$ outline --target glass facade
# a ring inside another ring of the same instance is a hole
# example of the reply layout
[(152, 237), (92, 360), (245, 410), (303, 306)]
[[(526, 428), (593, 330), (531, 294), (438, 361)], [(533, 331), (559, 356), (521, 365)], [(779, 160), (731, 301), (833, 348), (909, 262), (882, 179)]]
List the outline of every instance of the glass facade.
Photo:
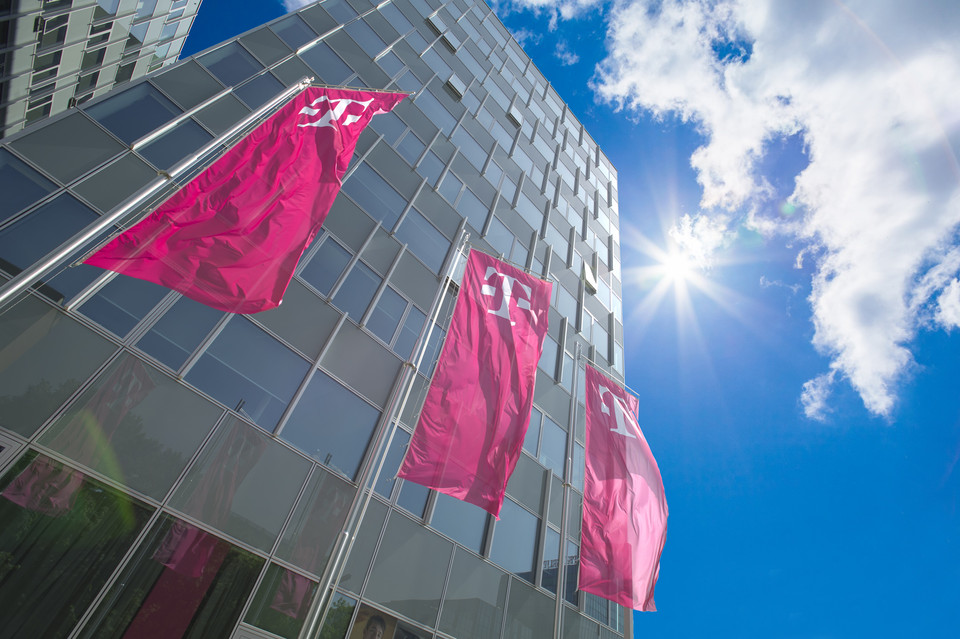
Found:
[[(623, 637), (623, 609), (575, 590), (583, 459), (582, 405), (570, 415), (576, 346), (615, 379), (624, 379), (616, 171), (536, 67), (482, 0), (324, 0), (13, 134), (0, 143), (0, 185), (11, 185), (0, 205), (0, 284), (160, 178), (171, 165), (199, 150), (277, 93), (310, 74), (319, 82), (415, 91), (388, 116), (378, 116), (361, 137), (345, 184), (317, 238), (305, 252), (281, 308), (245, 317), (220, 312), (154, 285), (84, 266), (60, 267), (0, 311), (0, 608), (16, 612), (4, 624), (18, 636), (71, 636), (258, 637), (297, 637), (359, 490), (358, 481), (372, 464), (400, 379), (441, 287), (460, 229), (470, 232), (470, 244), (554, 281), (550, 328), (538, 374), (530, 427), (499, 521), (468, 505), (395, 478), (453, 308), (445, 298), (409, 401), (337, 586), (321, 637), (358, 639), (369, 626), (397, 639), (552, 637), (560, 573), (565, 575), (562, 637)], [(129, 10), (153, 32), (154, 9), (189, 10), (190, 1), (96, 2), (101, 12)], [(171, 182), (130, 214), (142, 214), (180, 186)], [(563, 483), (571, 484), (568, 525), (561, 524)], [(176, 21), (162, 16), (156, 31), (171, 44), (180, 36), (163, 27)], [(56, 51), (62, 35), (52, 24), (42, 45)], [(586, 265), (599, 281), (596, 293), (581, 280)], [(100, 238), (65, 261), (76, 263)], [(566, 455), (573, 457), (571, 476), (564, 479)], [(575, 448), (566, 447), (572, 423)]]
[(176, 62), (202, 0), (7, 0), (0, 3), (0, 138), (10, 135), (39, 120), (52, 116), (105, 94), (114, 87)]

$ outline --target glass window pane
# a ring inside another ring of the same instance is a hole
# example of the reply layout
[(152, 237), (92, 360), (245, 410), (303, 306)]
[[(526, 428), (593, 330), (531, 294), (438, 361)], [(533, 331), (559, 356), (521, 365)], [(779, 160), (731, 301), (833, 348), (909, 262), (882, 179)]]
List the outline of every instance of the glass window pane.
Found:
[[(9, 145), (27, 159), (63, 183), (69, 182), (120, 153), (125, 148), (80, 113), (75, 113), (15, 140)], [(150, 121), (155, 115), (151, 109), (147, 108), (144, 114), (137, 113), (136, 117), (126, 116), (132, 121), (139, 122), (142, 117)], [(124, 93), (101, 104), (111, 104), (116, 98), (123, 98)], [(171, 117), (165, 113), (160, 119), (165, 122)]]
[(567, 434), (556, 422), (545, 416), (543, 426), (540, 451), (538, 459), (545, 467), (549, 468), (559, 477), (563, 478)]
[(170, 500), (171, 506), (228, 534), (263, 550), (270, 550), (302, 487), (310, 465), (308, 461), (287, 448), (276, 443), (263, 432), (233, 418), (219, 428)]
[(86, 108), (86, 113), (126, 143), (130, 144), (169, 121), (182, 112), (178, 107), (147, 82), (141, 83), (92, 106)]
[(525, 455), (521, 455), (506, 487), (507, 493), (533, 512), (540, 512), (542, 508), (545, 480), (545, 473), (543, 468), (531, 458)]
[(500, 514), (500, 519), (496, 522), (490, 554), (491, 561), (532, 583), (534, 579), (533, 569), (537, 540), (538, 518), (509, 499), (505, 499)]
[(262, 558), (178, 519), (165, 515), (157, 522), (85, 627), (81, 636), (102, 639), (129, 637), (180, 637), (184, 639), (200, 639), (229, 636), (254, 585), (264, 562)]
[(393, 338), (402, 316), (407, 306), (407, 301), (390, 287), (386, 287), (376, 305), (367, 324), (367, 328), (385, 342), (389, 344)]
[(333, 304), (351, 316), (354, 320), (359, 322), (365, 312), (381, 282), (381, 278), (375, 274), (372, 270), (361, 262), (357, 262), (332, 300)]
[(457, 548), (438, 627), (441, 631), (461, 639), (488, 639), (500, 636), (502, 617), (505, 604), (509, 575), (501, 571), (464, 551)]
[(195, 60), (190, 60), (182, 64), (167, 70), (151, 79), (156, 85), (183, 108), (188, 109), (193, 107), (208, 99), (224, 88), (204, 69)]
[(241, 37), (239, 41), (261, 61), (265, 66), (269, 66), (277, 62), (291, 53), (291, 51), (275, 33), (269, 29), (264, 27), (256, 30)]
[(453, 544), (401, 515), (395, 515), (390, 518), (385, 535), (374, 564), (370, 579), (365, 591), (366, 596), (416, 621), (432, 626), (436, 623), (439, 610), (440, 597)]
[(380, 416), (379, 412), (325, 373), (317, 371), (309, 382), (306, 390), (280, 434), (281, 438), (328, 466), (338, 470), (351, 479), (355, 477), (368, 443)]
[(514, 579), (511, 585), (509, 600), (506, 613), (506, 620), (505, 637), (522, 637), (526, 639), (551, 639), (553, 635), (552, 621), (555, 610), (555, 601), (545, 594), (518, 580)]
[(46, 457), (30, 452), (14, 465), (0, 481), (0, 556), (4, 557), (4, 575), (0, 583), (0, 607), (3, 611), (3, 632), (7, 637), (67, 637), (146, 523), (150, 513), (146, 507), (116, 490)]
[(0, 352), (7, 354), (0, 363), (0, 425), (28, 438), (106, 359), (116, 347), (57, 310), (32, 297), (28, 297), (0, 314)]
[(340, 84), (354, 73), (351, 69), (325, 42), (321, 42), (302, 52), (298, 55), (317, 75), (317, 80), (322, 83), (333, 84)]
[(429, 151), (424, 157), (417, 168), (418, 173), (426, 179), (429, 184), (435, 184), (443, 170), (444, 164), (440, 158), (433, 151)]
[(337, 242), (328, 236), (320, 246), (316, 253), (302, 269), (299, 275), (309, 283), (321, 294), (327, 296), (351, 259), (351, 254)]
[(401, 484), (401, 491), (397, 501), (397, 505), (418, 517), (422, 518), (425, 510), (427, 499), (429, 495), (429, 489), (421, 485), (406, 481)]
[(244, 618), (245, 622), (287, 639), (296, 639), (308, 613), (311, 602), (317, 588), (317, 583), (307, 577), (271, 563)]
[(249, 113), (249, 109), (238, 99), (232, 95), (224, 95), (195, 115), (196, 119), (216, 134), (220, 134), (224, 132)]
[(199, 57), (198, 61), (202, 64), (216, 77), (227, 86), (233, 86), (252, 76), (263, 68), (245, 48), (235, 41)]
[(139, 348), (174, 370), (178, 370), (224, 314), (223, 312), (209, 307), (186, 297), (182, 297), (163, 316), (138, 343)]
[(290, 47), (294, 50), (317, 37), (317, 34), (296, 14), (291, 14), (269, 27)]
[(356, 605), (356, 600), (341, 594), (335, 593), (320, 634), (321, 639), (344, 639), (346, 638), (350, 620)]
[(72, 188), (75, 192), (103, 212), (108, 212), (153, 180), (157, 178), (156, 170), (138, 158), (133, 153), (129, 153), (85, 179)]
[(451, 204), (455, 203), (463, 185), (462, 181), (452, 172), (448, 172), (444, 178), (442, 183), (439, 189), (439, 193)]
[(535, 456), (537, 455), (540, 435), (542, 414), (538, 409), (534, 407), (531, 412), (531, 417), (529, 422), (528, 429), (523, 442), (523, 449)]
[(275, 426), (309, 368), (307, 362), (246, 320), (236, 316), (226, 326), (186, 376), (186, 380), (230, 407), (235, 408), (255, 422), (271, 430)]
[(273, 76), (269, 74), (263, 74), (251, 80), (235, 90), (235, 94), (241, 99), (252, 109), (258, 108), (281, 93), (284, 89), (283, 84)]
[(380, 537), (388, 508), (375, 499), (370, 502), (359, 528), (352, 552), (347, 559), (340, 587), (359, 594), (366, 575), (377, 543)]
[(164, 497), (217, 419), (220, 409), (180, 384), (130, 355), (124, 355), (112, 364), (40, 438), (43, 444), (113, 479), (159, 500)]
[(387, 500), (391, 498), (394, 484), (398, 483), (396, 475), (403, 458), (410, 436), (406, 431), (398, 428), (395, 433), (381, 471), (375, 486), (375, 491)]
[(435, 273), (439, 273), (450, 246), (450, 241), (415, 208), (411, 208), (396, 233), (396, 237), (402, 242), (407, 244), (410, 251), (419, 258)]
[(411, 129), (404, 137), (397, 148), (400, 155), (412, 165), (420, 156), (425, 148), (424, 144), (415, 134)]
[(401, 59), (393, 51), (389, 51), (383, 55), (377, 61), (381, 68), (386, 72), (389, 77), (393, 77), (405, 66)]
[(558, 573), (560, 562), (560, 534), (556, 531), (548, 527), (546, 530), (546, 536), (544, 545), (543, 560), (541, 571), (541, 581), (542, 587), (555, 594), (557, 590), (558, 577)]
[(159, 169), (166, 170), (171, 168), (177, 163), (200, 148), (212, 139), (211, 134), (204, 130), (202, 126), (190, 118), (177, 125), (171, 130), (139, 149), (141, 155)]
[(334, 19), (341, 23), (347, 22), (357, 16), (357, 12), (344, 0), (326, 0), (322, 6)]
[(391, 112), (379, 114), (370, 121), (370, 125), (374, 130), (383, 135), (386, 143), (392, 146), (399, 138), (407, 128), (406, 124), (394, 113)]
[(394, 352), (402, 358), (407, 359), (412, 355), (417, 340), (426, 318), (425, 314), (415, 307), (411, 306), (403, 325), (394, 345)]
[(56, 189), (56, 185), (13, 155), (5, 149), (0, 148), (0, 192), (4, 193), (4, 197), (0, 199), (0, 224), (12, 216)]
[(434, 510), (431, 521), (431, 526), (466, 547), (479, 554), (482, 550), (487, 519), (487, 513), (479, 507), (438, 492)]
[(566, 550), (564, 558), (564, 563), (566, 575), (564, 598), (569, 602), (575, 605), (578, 603), (577, 596), (578, 572), (579, 568), (579, 546), (567, 538), (566, 543)]
[(469, 224), (476, 230), (482, 230), (486, 222), (490, 206), (485, 204), (468, 188), (464, 190), (456, 208), (461, 215), (466, 218)]
[(316, 575), (322, 574), (347, 515), (356, 490), (351, 484), (322, 469), (316, 469), (285, 530), (277, 550), (278, 557)]
[(406, 206), (406, 199), (391, 186), (375, 171), (365, 162), (360, 164), (346, 181), (342, 190), (362, 208), (375, 220), (381, 220), (385, 228), (392, 229)]
[(422, 92), (416, 98), (415, 103), (431, 121), (436, 126), (448, 136), (456, 123), (456, 119), (447, 110), (430, 92)]
[(351, 37), (369, 56), (374, 57), (386, 48), (386, 44), (367, 23), (362, 20), (358, 20), (347, 25), (344, 29)]
[(256, 320), (305, 354), (312, 360), (317, 357), (340, 317), (340, 313), (324, 302), (305, 286), (294, 280), (289, 285), (284, 295), (282, 304), (276, 308), (255, 314)]

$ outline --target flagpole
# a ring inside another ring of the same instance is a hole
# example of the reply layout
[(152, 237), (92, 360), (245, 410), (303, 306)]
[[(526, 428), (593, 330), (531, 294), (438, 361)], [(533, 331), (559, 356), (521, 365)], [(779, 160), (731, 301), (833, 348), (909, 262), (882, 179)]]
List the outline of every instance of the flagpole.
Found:
[(311, 84), (314, 78), (306, 76), (297, 83), (286, 89), (264, 105), (250, 114), (224, 133), (209, 142), (195, 153), (179, 163), (164, 176), (155, 180), (142, 190), (134, 199), (104, 215), (95, 222), (63, 243), (30, 267), (26, 268), (0, 288), (0, 308), (62, 265), (71, 255), (118, 222), (130, 212), (143, 204), (173, 180), (193, 167), (198, 160), (218, 147), (267, 113), (284, 103)]
[(400, 380), (396, 386), (388, 408), (388, 419), (375, 438), (371, 460), (364, 468), (358, 488), (343, 528), (326, 567), (298, 638), (309, 639), (318, 635), (326, 618), (336, 588), (340, 581), (374, 490), (413, 387), (413, 383), (427, 349), (444, 297), (456, 272), (469, 234), (465, 231), (461, 231), (455, 252), (444, 274), (444, 284), (438, 288), (425, 325), (421, 332), (415, 356), (404, 364)]
[(582, 350), (580, 342), (575, 343), (573, 381), (568, 419), (568, 423), (563, 487), (562, 510), (560, 528), (560, 560), (558, 564), (557, 589), (554, 623), (554, 639), (560, 639), (564, 593), (566, 585), (566, 572), (565, 568), (566, 550), (567, 523), (570, 505), (570, 493), (573, 470), (573, 452), (575, 441), (576, 414), (579, 397), (579, 369)]

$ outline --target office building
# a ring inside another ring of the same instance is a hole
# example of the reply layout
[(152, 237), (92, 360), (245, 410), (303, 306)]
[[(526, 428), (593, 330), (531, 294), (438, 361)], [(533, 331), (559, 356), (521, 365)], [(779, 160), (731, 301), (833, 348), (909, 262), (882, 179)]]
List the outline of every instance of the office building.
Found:
[[(322, 637), (358, 637), (381, 617), (387, 638), (532, 639), (552, 637), (559, 575), (568, 576), (562, 597), (562, 638), (607, 639), (624, 635), (623, 609), (576, 590), (583, 455), (583, 410), (570, 420), (576, 345), (614, 378), (624, 379), (616, 172), (596, 143), (488, 7), (478, 0), (324, 0), (10, 135), (0, 147), (0, 280), (15, 276), (105, 214), (131, 202), (151, 183), (165, 185), (130, 215), (149, 210), (197, 171), (170, 178), (173, 166), (196, 154), (202, 167), (222, 150), (218, 136), (305, 76), (329, 84), (413, 92), (390, 113), (376, 116), (359, 141), (348, 176), (320, 234), (306, 251), (280, 308), (248, 316), (221, 313), (159, 286), (76, 263), (95, 241), (0, 311), (0, 635), (22, 637), (297, 637), (379, 438), (450, 262), (460, 230), (470, 232), (470, 244), (554, 280), (549, 332), (540, 362), (529, 430), (498, 521), (469, 505), (394, 478), (435, 361), (454, 293), (447, 293), (392, 445), (332, 599)], [(575, 430), (568, 525), (561, 521), (566, 433), (571, 420)]]
[(114, 87), (176, 62), (200, 4), (200, 0), (0, 0), (0, 138), (10, 135), (37, 121), (105, 94)]

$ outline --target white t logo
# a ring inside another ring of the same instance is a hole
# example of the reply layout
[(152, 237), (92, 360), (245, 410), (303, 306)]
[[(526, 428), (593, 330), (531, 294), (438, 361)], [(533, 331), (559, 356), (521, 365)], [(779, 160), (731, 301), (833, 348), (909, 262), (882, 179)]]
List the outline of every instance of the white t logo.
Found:
[[(510, 301), (516, 286), (519, 293), (516, 304), (518, 308), (532, 312), (530, 298), (532, 291), (530, 287), (518, 282), (516, 278), (499, 272), (492, 266), (488, 266), (484, 280), (489, 281), (492, 276), (497, 275), (501, 277), (502, 300), (499, 309), (488, 308), (488, 312), (509, 320), (511, 325), (515, 325), (510, 316)], [(480, 292), (484, 295), (493, 297), (496, 293), (496, 287), (490, 284), (484, 284)]]
[[(614, 415), (616, 423), (616, 428), (610, 430), (614, 433), (632, 438), (637, 438), (633, 434), (626, 429), (626, 422), (627, 410), (620, 398), (615, 395), (606, 386), (598, 386), (598, 391), (601, 402), (601, 412), (610, 416), (610, 411), (603, 399), (604, 395), (610, 395), (614, 408)], [(631, 422), (634, 421), (631, 414)]]
[(339, 122), (343, 127), (360, 121), (360, 115), (348, 115), (340, 122), (350, 104), (362, 105), (364, 112), (374, 99), (372, 98), (364, 102), (342, 98), (331, 99), (324, 95), (313, 101), (310, 106), (306, 106), (300, 111), (300, 115), (314, 116), (320, 113), (319, 105), (325, 101), (330, 103), (330, 108), (314, 121), (296, 125), (300, 127), (310, 126), (317, 127), (333, 127), (335, 122)]

